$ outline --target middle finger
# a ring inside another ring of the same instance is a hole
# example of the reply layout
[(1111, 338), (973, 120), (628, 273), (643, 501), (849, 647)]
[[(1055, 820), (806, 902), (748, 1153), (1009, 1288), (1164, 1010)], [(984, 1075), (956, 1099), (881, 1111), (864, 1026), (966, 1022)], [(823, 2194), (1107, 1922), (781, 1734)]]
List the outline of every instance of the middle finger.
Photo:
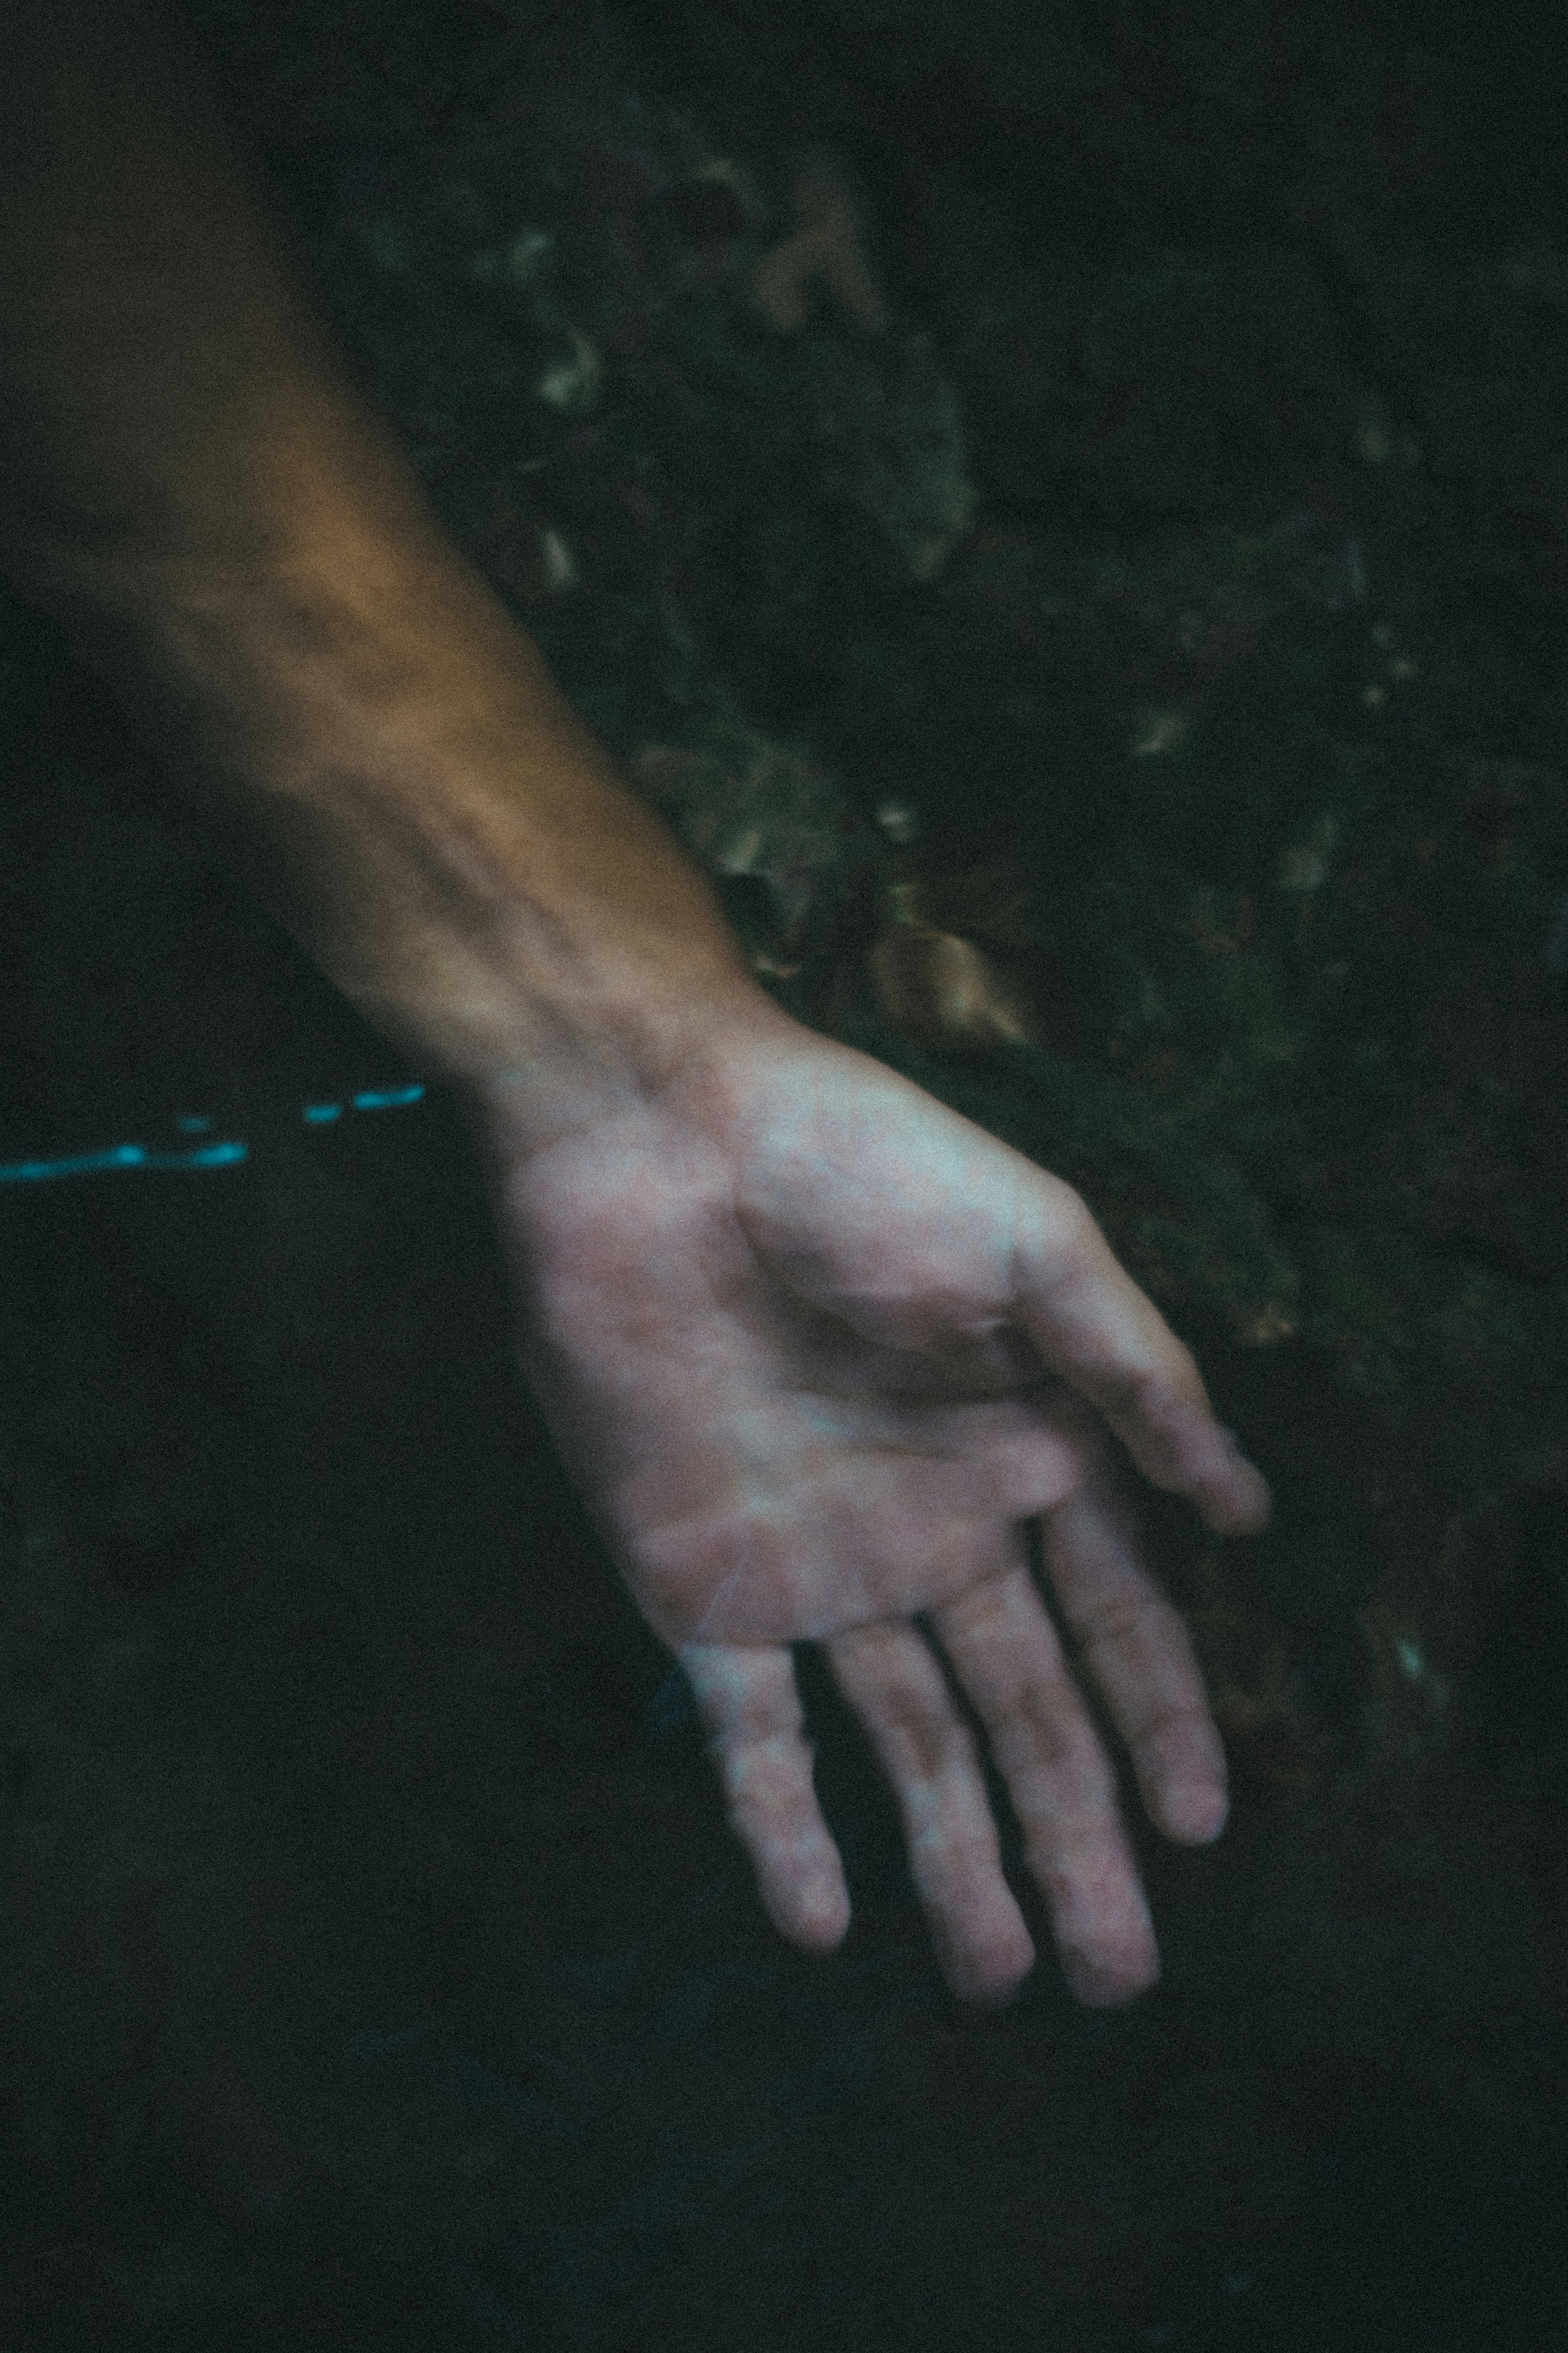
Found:
[(1152, 1926), (1118, 1804), (1115, 1776), (1027, 1567), (1022, 1531), (1017, 1531), (1016, 1565), (931, 1612), (933, 1628), (978, 1713), (1022, 1828), (1030, 1873), (1047, 1900), (1063, 1970), (1079, 2000), (1097, 2005), (1129, 2000), (1158, 1978), (1159, 1962)]
[(824, 1646), (837, 1683), (868, 1732), (900, 1806), (910, 1869), (947, 1980), (960, 1998), (986, 2000), (1006, 1994), (1026, 1975), (1036, 1957), (1032, 1941), (1002, 1868), (999, 1841), (974, 1742), (956, 1709), (936, 1658), (921, 1634), (907, 1622), (880, 1619), (829, 1637)]

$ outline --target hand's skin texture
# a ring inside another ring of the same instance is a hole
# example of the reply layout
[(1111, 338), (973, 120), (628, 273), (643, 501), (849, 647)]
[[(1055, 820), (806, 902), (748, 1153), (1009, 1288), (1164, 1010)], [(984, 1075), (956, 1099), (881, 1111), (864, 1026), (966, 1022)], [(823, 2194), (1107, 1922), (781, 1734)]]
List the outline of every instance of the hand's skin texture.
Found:
[(1031, 1969), (1035, 1949), (1005, 1878), (973, 1742), (954, 1706), (921, 1619), (978, 1713), (1017, 1814), (1070, 1984), (1086, 2002), (1127, 2000), (1158, 1976), (1154, 1935), (1118, 1808), (1115, 1778), (1026, 1561), (1026, 1521), (1039, 1514), (1052, 1594), (1130, 1751), (1148, 1813), (1173, 1839), (1200, 1843), (1217, 1835), (1226, 1813), (1225, 1758), (1185, 1628), (1136, 1550), (1121, 1451), (1157, 1486), (1190, 1495), (1217, 1532), (1247, 1533), (1267, 1521), (1268, 1489), (1215, 1420), (1194, 1360), (1115, 1259), (1077, 1193), (876, 1060), (780, 1016), (711, 1039), (651, 1098), (531, 1149), (510, 1138), (503, 1088), (481, 1115), (495, 1198), (521, 1289), (521, 1361), (560, 1449), (635, 1602), (691, 1679), (735, 1827), (780, 1932), (808, 1951), (837, 1946), (851, 1911), (841, 1860), (816, 1802), (789, 1643), (818, 1641), (898, 1794), (913, 1872), (946, 1978), (962, 1998), (1002, 2000)]

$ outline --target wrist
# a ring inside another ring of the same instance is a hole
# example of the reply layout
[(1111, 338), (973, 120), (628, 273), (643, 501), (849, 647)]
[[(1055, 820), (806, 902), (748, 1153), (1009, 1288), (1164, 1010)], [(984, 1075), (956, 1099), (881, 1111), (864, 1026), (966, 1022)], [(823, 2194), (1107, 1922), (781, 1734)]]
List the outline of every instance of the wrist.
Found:
[(126, 628), (118, 672), (234, 869), (364, 1016), (424, 1072), (470, 1090), (521, 1141), (656, 1088), (702, 1033), (786, 1020), (751, 970), (711, 885), (662, 818), (626, 787), (610, 754), (574, 712), (531, 642), (438, 526), (386, 533), (351, 509), (316, 549), (296, 548), (289, 563), (237, 573), (207, 566), (168, 575)]

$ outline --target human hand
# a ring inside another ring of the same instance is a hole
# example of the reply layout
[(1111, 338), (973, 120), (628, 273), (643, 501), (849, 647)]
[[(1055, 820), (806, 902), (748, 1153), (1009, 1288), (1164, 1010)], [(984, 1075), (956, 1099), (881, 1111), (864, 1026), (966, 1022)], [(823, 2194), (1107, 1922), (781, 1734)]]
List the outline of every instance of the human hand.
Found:
[(485, 1122), (498, 1213), (521, 1293), (520, 1360), (563, 1459), (635, 1602), (690, 1679), (735, 1830), (751, 1855), (763, 1904), (782, 1935), (806, 1951), (837, 1947), (851, 1915), (842, 1862), (816, 1798), (789, 1644), (820, 1641), (838, 1686), (869, 1735), (900, 1805), (912, 1872), (947, 1981), (964, 1999), (1004, 1998), (1032, 1968), (1035, 1948), (1005, 1877), (974, 1744), (952, 1699), (932, 1641), (976, 1710), (1016, 1812), (1068, 1981), (1086, 2002), (1125, 2001), (1158, 1977), (1154, 1934), (1117, 1801), (1116, 1779), (1027, 1562), (1026, 1521), (1038, 1514), (1052, 1595), (1130, 1752), (1146, 1810), (1168, 1836), (1193, 1844), (1216, 1836), (1226, 1812), (1226, 1761), (1185, 1627), (1140, 1556), (1111, 1435), (1154, 1485), (1191, 1496), (1217, 1533), (1251, 1532), (1268, 1519), (1268, 1488), (1215, 1420), (1195, 1361), (1117, 1261), (1078, 1193), (884, 1065), (780, 1017), (723, 1030), (647, 1098), (526, 1151), (509, 1139), (503, 1104)]

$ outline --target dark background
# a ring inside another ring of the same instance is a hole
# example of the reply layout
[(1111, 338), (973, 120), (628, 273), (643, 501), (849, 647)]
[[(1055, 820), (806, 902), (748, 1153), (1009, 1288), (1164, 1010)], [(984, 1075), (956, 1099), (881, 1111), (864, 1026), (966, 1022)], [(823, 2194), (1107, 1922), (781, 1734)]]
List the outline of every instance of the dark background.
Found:
[[(310, 265), (389, 410), (450, 400), (476, 516), (523, 413), (487, 406), (456, 362), (437, 261), (386, 291), (333, 228), (348, 186), (420, 224), (424, 192), (523, 84), (520, 217), (553, 200), (530, 161), (554, 138), (582, 188), (584, 286), (599, 227), (620, 233), (629, 87), (742, 157), (786, 227), (789, 157), (826, 142), (860, 173), (900, 318), (929, 332), (959, 388), (989, 560), (1047, 561), (1057, 605), (983, 590), (972, 543), (952, 557), (953, 597), (910, 588), (872, 533), (824, 503), (795, 418), (792, 347), (734, 330), (749, 375), (709, 363), (715, 311), (677, 309), (668, 346), (628, 333), (606, 403), (613, 449), (547, 494), (586, 554), (579, 599), (517, 596), (565, 682), (626, 755), (722, 678), (764, 732), (805, 725), (860, 812), (908, 792), (937, 888), (981, 845), (1026, 876), (1058, 948), (1056, 1048), (1021, 1064), (963, 1060), (906, 1037), (835, 972), (858, 934), (814, 941), (814, 1010), (1078, 1181), (1277, 1484), (1266, 1540), (1201, 1543), (1185, 1515), (1151, 1504), (1152, 1540), (1190, 1614), (1236, 1778), (1236, 1813), (1212, 1852), (1178, 1853), (1135, 1825), (1164, 1957), (1160, 1988), (1124, 2013), (1068, 2000), (1004, 1810), (1005, 1852), (1042, 1959), (1017, 2005), (994, 2019), (946, 1997), (923, 1934), (888, 1794), (809, 1653), (799, 1667), (857, 1922), (841, 1955), (813, 1964), (773, 1936), (723, 1820), (679, 1681), (615, 1584), (509, 1360), (508, 1302), (461, 1126), (438, 1090), (417, 1110), (306, 1133), (301, 1103), (406, 1075), (208, 858), (155, 757), (20, 602), (0, 618), (0, 1158), (172, 1139), (181, 1110), (244, 1137), (244, 1171), (0, 1187), (0, 2340), (18, 2353), (237, 2347), (639, 2353), (651, 2345), (1536, 2353), (1564, 2332), (1563, 2094), (1568, 2092), (1568, 1404), (1562, 977), (1546, 960), (1552, 907), (1568, 886), (1568, 345), (1555, 297), (1450, 316), (1451, 290), (1528, 251), (1565, 256), (1568, 225), (1559, 46), (1547, 11), (1087, 5), (298, 5), (193, 12), (291, 209)], [(1055, 376), (1041, 263), (1155, 287), (1163, 255), (1268, 257), (1330, 320), (1282, 423), (1218, 329), (1195, 396), (1167, 357), (1101, 397)], [(1210, 675), (1090, 585), (1107, 557), (1260, 526), (1300, 507), (1332, 559), (1355, 536), (1372, 600), (1239, 630)], [(1373, 779), (1301, 952), (1272, 875), (1326, 764), (1348, 742)], [(616, 472), (650, 453), (700, 648), (674, 672), (649, 614), (652, 558), (615, 535)], [(1199, 697), (1204, 755), (1189, 772), (1129, 759), (1128, 697)], [(1412, 698), (1384, 727), (1365, 716), (1364, 683), (1387, 674), (1374, 628), (1413, 650)], [(1358, 460), (1354, 403), (1373, 391), (1420, 462)], [(1175, 1008), (1163, 1028), (1126, 1010), (1156, 977)], [(1283, 1265), (1295, 1324), (1256, 1336)], [(636, 370), (653, 348), (677, 388), (662, 409)], [(998, 714), (1046, 674), (1034, 733)], [(1279, 1001), (1309, 1042), (1267, 1061)], [(1317, 960), (1341, 957), (1349, 999), (1320, 996)], [(1226, 1055), (1244, 1075), (1217, 1100), (1202, 1090)]]

